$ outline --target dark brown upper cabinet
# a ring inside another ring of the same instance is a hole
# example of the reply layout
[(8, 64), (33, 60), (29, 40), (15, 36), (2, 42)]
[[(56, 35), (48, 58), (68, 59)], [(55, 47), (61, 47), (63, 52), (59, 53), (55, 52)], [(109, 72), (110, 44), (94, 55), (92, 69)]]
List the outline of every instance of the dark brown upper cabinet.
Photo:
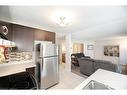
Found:
[(53, 32), (51, 32), (35, 28), (24, 26), (16, 24), (5, 22), (0, 21), (0, 27), (4, 25), (6, 25), (8, 29), (8, 33), (9, 34), (5, 35), (8, 39), (9, 40), (13, 41), (15, 42), (18, 49), (18, 51), (33, 51), (34, 43), (35, 40), (42, 41), (50, 41), (54, 43), (55, 43), (55, 33)]
[(34, 31), (34, 40), (45, 41), (50, 41), (54, 43), (55, 43), (55, 34), (56, 33), (43, 30), (37, 29)]
[[(12, 41), (13, 40), (13, 36), (12, 25), (11, 23), (8, 23), (0, 21), (0, 33), (2, 33), (7, 39)], [(8, 32), (5, 36), (2, 31), (2, 30), (2, 26), (6, 26), (8, 30)]]
[(19, 25), (17, 25), (13, 24), (14, 39), (14, 43), (15, 42), (17, 46), (19, 51), (33, 51), (34, 36), (34, 32), (32, 31), (35, 31), (31, 28)]
[(33, 51), (34, 43), (35, 40), (42, 41), (50, 41), (54, 43), (55, 43), (55, 34), (54, 32), (50, 32), (43, 30), (38, 29), (24, 26), (13, 24), (13, 29), (12, 27), (13, 31), (14, 36), (13, 34), (13, 40), (16, 44), (18, 48), (19, 51)]

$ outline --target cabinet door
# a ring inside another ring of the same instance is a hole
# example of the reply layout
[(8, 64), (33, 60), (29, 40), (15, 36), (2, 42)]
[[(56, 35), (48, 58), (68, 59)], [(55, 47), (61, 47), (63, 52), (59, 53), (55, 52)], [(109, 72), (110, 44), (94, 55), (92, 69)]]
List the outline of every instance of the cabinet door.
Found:
[(14, 39), (14, 43), (15, 42), (17, 46), (19, 51), (32, 51), (33, 49), (34, 36), (33, 31), (35, 31), (31, 28), (23, 26), (13, 24)]
[(55, 33), (54, 32), (50, 32), (42, 30), (36, 29), (34, 32), (34, 38), (35, 40), (44, 41), (53, 41), (51, 42), (55, 43)]
[[(13, 36), (12, 25), (11, 23), (8, 23), (0, 21), (0, 33), (2, 33), (7, 39), (12, 41), (13, 40)], [(2, 31), (2, 26), (6, 26), (8, 30), (8, 34), (4, 35)]]

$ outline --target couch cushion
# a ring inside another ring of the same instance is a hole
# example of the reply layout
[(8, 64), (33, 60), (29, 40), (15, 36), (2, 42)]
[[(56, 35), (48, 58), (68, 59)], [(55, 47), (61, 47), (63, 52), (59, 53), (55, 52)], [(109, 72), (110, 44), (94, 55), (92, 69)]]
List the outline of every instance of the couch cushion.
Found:
[(90, 75), (93, 73), (94, 73), (93, 61), (94, 63), (93, 59), (85, 58), (80, 58), (79, 61), (80, 68), (80, 72), (84, 74), (89, 76)]
[(84, 54), (82, 53), (73, 53), (75, 54), (72, 54), (70, 55), (75, 57), (78, 58), (84, 57)]
[(94, 59), (87, 57), (89, 58), (85, 57), (80, 57), (82, 58), (78, 58), (85, 61), (86, 60), (94, 61)]
[(94, 69), (95, 71), (100, 68), (103, 69), (116, 72), (116, 68), (115, 64), (111, 63), (113, 62), (102, 60), (94, 60)]
[(79, 58), (84, 57), (84, 54), (82, 53), (77, 53), (77, 57)]

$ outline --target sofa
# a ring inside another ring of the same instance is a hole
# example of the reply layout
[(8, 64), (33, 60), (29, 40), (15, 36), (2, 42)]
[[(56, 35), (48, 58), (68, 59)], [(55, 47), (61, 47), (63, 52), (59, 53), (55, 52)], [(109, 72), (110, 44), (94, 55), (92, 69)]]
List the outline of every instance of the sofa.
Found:
[(119, 66), (118, 68), (119, 65), (111, 63), (113, 62), (102, 60), (98, 60), (90, 58), (81, 58), (79, 59), (78, 60), (80, 68), (80, 71), (81, 73), (86, 75), (89, 76), (94, 73), (94, 72), (100, 68), (103, 69), (111, 71), (120, 73)]
[(83, 53), (74, 53), (72, 54), (71, 55), (71, 63), (75, 66), (79, 66), (79, 64), (78, 59), (83, 58), (91, 58), (89, 56), (85, 56), (85, 54)]

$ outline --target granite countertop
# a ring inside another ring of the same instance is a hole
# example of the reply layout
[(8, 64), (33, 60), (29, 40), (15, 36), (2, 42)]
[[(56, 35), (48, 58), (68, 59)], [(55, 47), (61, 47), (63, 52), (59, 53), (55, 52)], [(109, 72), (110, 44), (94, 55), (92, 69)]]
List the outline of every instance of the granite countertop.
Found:
[(82, 90), (91, 80), (95, 80), (96, 81), (104, 84), (109, 86), (109, 87), (113, 88), (117, 90), (119, 90), (123, 89), (123, 90), (127, 89), (127, 75), (125, 75), (113, 72), (101, 69), (98, 69), (98, 70), (85, 80), (77, 87), (74, 89), (78, 90)]
[(6, 63), (4, 63), (0, 64), (0, 77), (8, 75), (17, 73), (26, 71), (26, 67), (27, 68), (35, 67), (36, 66), (33, 61), (34, 60), (23, 60), (21, 61), (17, 61)]
[(5, 63), (1, 63), (0, 66), (0, 67), (5, 66), (16, 65), (17, 64), (30, 63), (34, 61), (31, 59), (30, 60), (26, 60), (14, 61), (9, 62)]

